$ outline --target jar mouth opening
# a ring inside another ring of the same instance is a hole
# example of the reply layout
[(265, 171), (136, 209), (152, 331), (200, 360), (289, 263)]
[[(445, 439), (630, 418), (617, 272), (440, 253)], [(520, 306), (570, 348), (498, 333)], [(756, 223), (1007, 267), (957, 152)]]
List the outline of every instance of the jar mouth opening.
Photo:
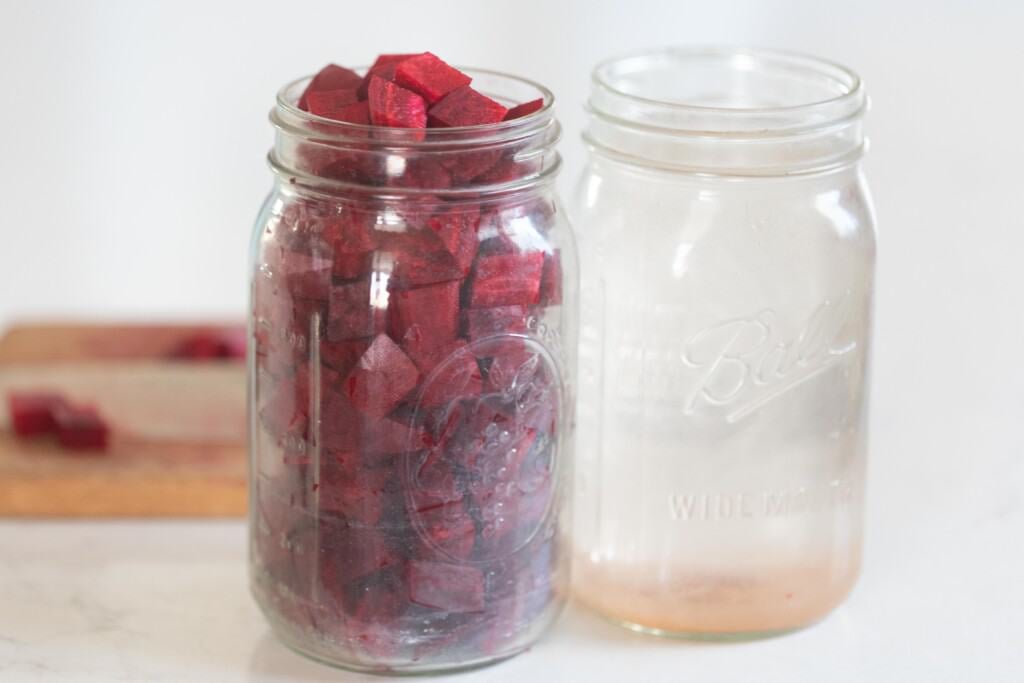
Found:
[(804, 54), (774, 49), (727, 46), (661, 48), (609, 59), (597, 65), (592, 73), (593, 90), (590, 105), (597, 113), (663, 130), (721, 133), (779, 132), (802, 128), (832, 125), (862, 113), (866, 102), (862, 79), (853, 71), (837, 63)]
[[(495, 140), (516, 137), (523, 132), (547, 125), (553, 117), (554, 95), (549, 89), (529, 79), (493, 70), (465, 67), (455, 67), (472, 77), (474, 89), (508, 107), (537, 99), (543, 100), (541, 108), (525, 116), (499, 123), (443, 128), (394, 128), (336, 121), (301, 110), (297, 105), (298, 99), (314, 75), (309, 75), (289, 82), (278, 91), (276, 99), (277, 110), (270, 116), (276, 127), (300, 130), (305, 127), (315, 126), (317, 138), (346, 138), (373, 139), (377, 142), (419, 146), (428, 146), (432, 144), (451, 144), (470, 139), (475, 143), (491, 139)], [(365, 74), (369, 66), (353, 69), (360, 74)]]

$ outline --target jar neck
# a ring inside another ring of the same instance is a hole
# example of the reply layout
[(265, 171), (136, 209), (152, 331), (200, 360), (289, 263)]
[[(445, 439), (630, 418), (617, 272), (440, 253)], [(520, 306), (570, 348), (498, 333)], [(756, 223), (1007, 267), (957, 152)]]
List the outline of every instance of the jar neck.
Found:
[(769, 50), (729, 48), (685, 48), (651, 52), (608, 61), (595, 68), (588, 107), (589, 125), (583, 137), (595, 152), (637, 165), (682, 172), (731, 176), (779, 176), (821, 172), (856, 163), (865, 149), (862, 120), (868, 102), (859, 76), (844, 67), (810, 57)]
[(523, 79), (489, 71), (466, 69), (476, 89), (508, 106), (541, 98), (543, 108), (526, 116), (494, 124), (453, 128), (401, 129), (346, 123), (315, 116), (299, 109), (296, 103), (309, 82), (309, 77), (290, 83), (280, 91), (270, 118), (276, 130), (275, 144), (268, 157), (270, 166), (283, 182), (329, 193), (408, 196), (425, 195), (451, 199), (513, 192), (551, 181), (561, 164), (555, 148), (562, 130), (554, 114), (554, 98), (546, 88)]

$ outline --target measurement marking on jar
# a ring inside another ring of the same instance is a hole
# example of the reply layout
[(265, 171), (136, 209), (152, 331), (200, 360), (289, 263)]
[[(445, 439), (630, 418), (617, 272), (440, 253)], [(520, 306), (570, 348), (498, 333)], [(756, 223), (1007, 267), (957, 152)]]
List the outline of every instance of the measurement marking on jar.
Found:
[(670, 519), (680, 522), (718, 521), (737, 519), (778, 518), (805, 515), (849, 505), (855, 500), (857, 488), (850, 481), (833, 480), (823, 487), (731, 492), (691, 492), (670, 494), (667, 499)]
[(687, 399), (684, 413), (688, 415), (696, 414), (702, 406), (726, 410), (726, 421), (738, 421), (767, 403), (831, 368), (857, 347), (857, 340), (839, 341), (848, 310), (848, 292), (834, 299), (825, 299), (814, 311), (792, 339), (781, 338), (776, 311), (765, 309), (749, 317), (732, 319), (708, 327), (690, 337), (684, 349), (683, 362), (701, 372), (694, 389)]

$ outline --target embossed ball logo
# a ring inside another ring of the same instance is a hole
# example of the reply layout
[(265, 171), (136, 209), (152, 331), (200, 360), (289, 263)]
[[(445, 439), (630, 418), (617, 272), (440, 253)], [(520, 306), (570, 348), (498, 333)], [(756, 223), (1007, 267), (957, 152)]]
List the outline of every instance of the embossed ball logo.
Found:
[(549, 517), (557, 479), (557, 429), (562, 397), (561, 378), (549, 350), (535, 340), (518, 334), (482, 339), (454, 352), (432, 371), (417, 396), (414, 421), (429, 427), (429, 447), (408, 457), (406, 497), (410, 517), (422, 541), (439, 555), (460, 562), (483, 562), (510, 555), (532, 541)]

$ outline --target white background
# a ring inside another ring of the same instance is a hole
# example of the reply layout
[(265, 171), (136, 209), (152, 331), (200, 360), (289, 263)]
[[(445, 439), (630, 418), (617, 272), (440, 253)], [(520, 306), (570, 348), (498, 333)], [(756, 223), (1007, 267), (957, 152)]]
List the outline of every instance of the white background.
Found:
[[(1024, 2), (964, 1), (753, 2), (545, 1), (207, 2), (3, 2), (0, 6), (0, 321), (61, 315), (119, 318), (242, 317), (248, 232), (271, 178), (263, 160), (273, 135), (266, 116), (279, 85), (332, 60), (348, 66), (369, 62), (378, 53), (432, 50), (453, 63), (512, 71), (546, 83), (556, 94), (567, 133), (562, 148), (568, 162), (562, 185), (566, 196), (583, 157), (579, 137), (590, 66), (601, 58), (650, 46), (701, 43), (744, 43), (811, 52), (850, 65), (864, 75), (874, 104), (866, 124), (872, 147), (866, 163), (880, 224), (867, 557), (864, 578), (845, 608), (806, 638), (831, 638), (808, 680), (1024, 680), (1024, 263)], [(735, 654), (766, 651), (739, 647), (734, 651), (660, 647), (650, 655), (650, 679), (685, 680), (689, 661), (706, 680), (735, 667)], [(791, 680), (803, 660), (791, 649), (771, 669), (752, 659), (763, 680)], [(586, 629), (555, 640), (597, 653)]]

